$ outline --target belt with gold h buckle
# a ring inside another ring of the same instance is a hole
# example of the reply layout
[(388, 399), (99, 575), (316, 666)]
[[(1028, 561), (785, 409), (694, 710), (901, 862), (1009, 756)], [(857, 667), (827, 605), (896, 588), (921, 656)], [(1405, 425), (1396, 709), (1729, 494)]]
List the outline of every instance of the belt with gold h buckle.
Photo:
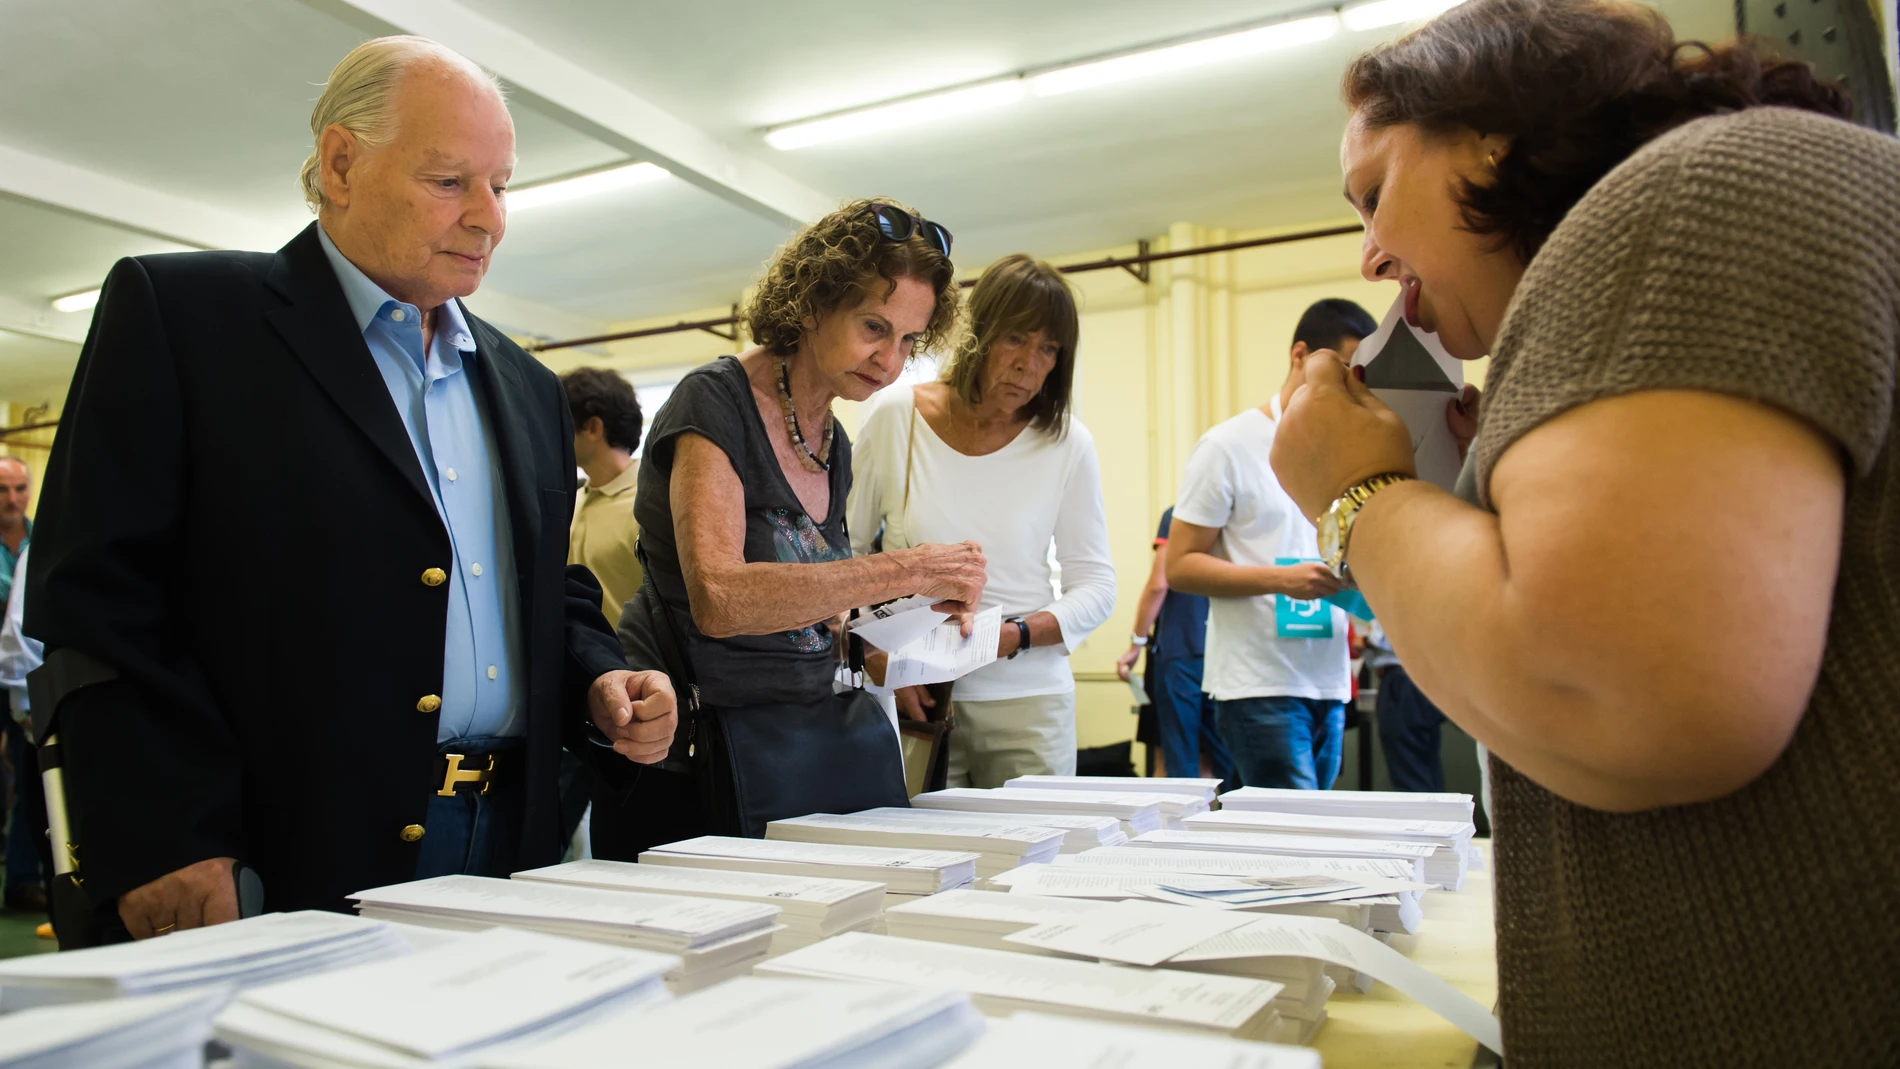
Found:
[[(497, 776), (497, 754), (476, 755), (472, 758), (466, 755), (449, 753), (441, 755), (445, 765), (445, 771), (440, 788), (435, 792), (438, 796), (454, 797), (460, 784), (479, 784), (479, 794), (488, 794)], [(469, 760), (486, 762), (483, 767), (463, 767), (463, 762)]]

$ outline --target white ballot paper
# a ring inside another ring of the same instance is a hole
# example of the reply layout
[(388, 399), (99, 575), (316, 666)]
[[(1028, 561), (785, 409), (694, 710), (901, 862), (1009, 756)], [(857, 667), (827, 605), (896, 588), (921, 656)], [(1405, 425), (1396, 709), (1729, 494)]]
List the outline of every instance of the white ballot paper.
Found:
[(1320, 1053), (1309, 1048), (1198, 1035), (1104, 1022), (1083, 1022), (1026, 1012), (992, 1021), (982, 1042), (943, 1069), (1179, 1069), (1183, 1066), (1203, 1066), (1221, 1069), (1321, 1069)]
[(938, 601), (927, 596), (920, 595), (900, 599), (866, 609), (848, 625), (848, 629), (876, 648), (887, 651), (894, 651), (918, 641), (935, 628), (949, 619), (949, 615), (930, 608)]
[(1001, 624), (1001, 608), (995, 607), (976, 614), (971, 635), (964, 637), (959, 622), (949, 619), (935, 625), (919, 638), (891, 652), (883, 686), (887, 689), (944, 682), (961, 677), (995, 661)]
[(1362, 342), (1351, 359), (1354, 367), (1365, 367), (1364, 382), (1380, 400), (1400, 415), (1411, 435), (1418, 477), (1450, 491), (1463, 464), (1446, 419), (1447, 403), (1459, 397), (1464, 383), (1461, 363), (1445, 350), (1437, 335), (1408, 325), (1404, 318), (1405, 299), (1402, 293), (1386, 314), (1377, 332)]
[(1144, 966), (1156, 966), (1218, 936), (1253, 923), (1250, 917), (1236, 913), (1187, 909), (1177, 906), (1135, 901), (1122, 901), (1105, 910), (1092, 911), (1004, 936), (1005, 941), (1057, 953)]

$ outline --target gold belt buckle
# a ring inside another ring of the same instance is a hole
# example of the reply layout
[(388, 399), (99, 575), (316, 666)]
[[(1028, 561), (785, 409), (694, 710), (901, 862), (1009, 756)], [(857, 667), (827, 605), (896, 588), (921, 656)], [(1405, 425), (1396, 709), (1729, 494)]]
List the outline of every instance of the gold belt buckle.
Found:
[(461, 764), (466, 755), (446, 754), (447, 768), (442, 787), (435, 793), (439, 796), (454, 797), (458, 783), (481, 783), (479, 794), (486, 795), (490, 790), (495, 770), (496, 755), (488, 754), (486, 767), (478, 769), (462, 769)]

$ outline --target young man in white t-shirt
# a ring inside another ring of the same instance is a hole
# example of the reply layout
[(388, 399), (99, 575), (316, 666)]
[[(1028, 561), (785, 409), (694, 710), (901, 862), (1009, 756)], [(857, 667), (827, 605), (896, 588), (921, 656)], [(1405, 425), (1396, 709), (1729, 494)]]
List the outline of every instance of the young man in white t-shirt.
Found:
[(1345, 702), (1352, 697), (1346, 613), (1322, 599), (1338, 591), (1338, 583), (1319, 559), (1316, 531), (1281, 487), (1268, 460), (1281, 412), (1302, 383), (1307, 354), (1329, 348), (1347, 358), (1378, 325), (1364, 309), (1345, 299), (1327, 299), (1308, 308), (1296, 328), (1288, 376), (1277, 397), (1209, 429), (1191, 454), (1177, 499), (1167, 547), (1167, 578), (1171, 588), (1210, 597), (1203, 687), (1213, 698), (1220, 733), (1246, 786), (1330, 789), (1340, 767)]

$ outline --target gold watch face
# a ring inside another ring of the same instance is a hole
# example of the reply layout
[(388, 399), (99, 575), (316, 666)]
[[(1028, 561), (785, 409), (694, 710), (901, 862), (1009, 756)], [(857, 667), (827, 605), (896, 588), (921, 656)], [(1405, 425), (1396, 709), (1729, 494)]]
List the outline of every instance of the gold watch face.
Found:
[(1336, 564), (1339, 556), (1342, 530), (1344, 523), (1344, 517), (1336, 505), (1322, 516), (1318, 528), (1318, 546), (1321, 559), (1330, 566)]

